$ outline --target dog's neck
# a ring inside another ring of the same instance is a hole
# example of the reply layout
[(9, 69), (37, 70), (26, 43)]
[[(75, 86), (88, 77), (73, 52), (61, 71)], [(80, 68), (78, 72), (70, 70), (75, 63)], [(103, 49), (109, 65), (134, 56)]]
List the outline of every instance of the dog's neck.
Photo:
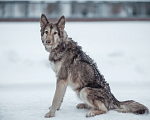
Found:
[(68, 44), (68, 41), (65, 41), (63, 42), (49, 52), (50, 53), (49, 58), (50, 61), (56, 61), (61, 60), (65, 53), (67, 44)]
[(50, 53), (55, 52), (60, 48), (62, 47), (62, 43), (60, 46), (59, 44), (56, 48), (52, 49)]

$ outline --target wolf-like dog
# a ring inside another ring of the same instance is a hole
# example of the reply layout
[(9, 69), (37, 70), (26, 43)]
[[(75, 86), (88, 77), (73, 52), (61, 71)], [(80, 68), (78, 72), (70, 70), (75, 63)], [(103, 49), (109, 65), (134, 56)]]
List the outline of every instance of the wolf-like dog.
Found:
[(55, 115), (56, 110), (59, 110), (65, 94), (67, 86), (71, 86), (71, 88), (75, 91), (77, 95), (77, 96), (84, 102), (77, 105), (77, 108), (82, 109), (89, 109), (89, 111), (86, 115), (86, 117), (89, 117), (107, 113), (110, 109), (113, 109), (119, 112), (125, 113), (129, 113), (140, 114), (149, 113), (149, 112), (148, 108), (141, 104), (132, 100), (125, 101), (121, 102), (117, 100), (113, 94), (111, 92), (109, 85), (105, 80), (104, 77), (99, 71), (96, 65), (92, 59), (84, 52), (83, 52), (81, 47), (74, 41), (70, 38), (68, 36), (65, 30), (64, 31), (66, 21), (64, 16), (63, 16), (59, 19), (57, 23), (52, 23), (48, 21), (47, 17), (43, 14), (42, 13), (40, 21), (41, 33), (41, 39), (46, 51), (50, 53), (49, 56), (49, 60), (52, 68), (56, 75), (56, 80), (57, 82), (55, 94), (53, 100), (51, 108), (50, 106), (50, 111), (44, 116), (47, 117), (54, 117)]

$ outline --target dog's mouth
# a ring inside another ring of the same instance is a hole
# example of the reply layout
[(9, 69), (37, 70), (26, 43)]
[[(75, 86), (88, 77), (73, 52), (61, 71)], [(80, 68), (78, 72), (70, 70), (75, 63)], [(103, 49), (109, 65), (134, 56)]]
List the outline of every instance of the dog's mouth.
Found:
[(42, 44), (45, 46), (51, 46), (55, 44), (53, 44)]

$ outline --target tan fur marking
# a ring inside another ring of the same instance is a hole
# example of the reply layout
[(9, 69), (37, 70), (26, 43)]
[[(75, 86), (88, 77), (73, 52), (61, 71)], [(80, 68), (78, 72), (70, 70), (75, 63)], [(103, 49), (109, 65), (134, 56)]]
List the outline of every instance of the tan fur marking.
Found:
[(82, 100), (91, 107), (95, 109), (95, 106), (89, 102), (89, 99), (88, 101), (87, 96), (89, 92), (88, 88), (83, 88), (80, 92), (80, 99)]
[(94, 100), (94, 105), (100, 110), (107, 112), (108, 111), (105, 105), (104, 106), (104, 102), (103, 104), (102, 102), (98, 100)]

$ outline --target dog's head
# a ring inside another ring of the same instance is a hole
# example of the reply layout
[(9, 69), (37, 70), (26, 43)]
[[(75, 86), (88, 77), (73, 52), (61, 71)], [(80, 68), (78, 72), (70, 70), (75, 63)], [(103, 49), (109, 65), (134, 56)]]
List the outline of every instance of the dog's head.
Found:
[(61, 44), (66, 36), (67, 36), (65, 30), (64, 32), (65, 24), (66, 21), (64, 16), (63, 16), (59, 19), (57, 23), (52, 23), (48, 21), (47, 17), (43, 14), (41, 16), (40, 22), (41, 32), (40, 30), (41, 34), (41, 38), (42, 42), (46, 49), (46, 50), (50, 52), (50, 50), (54, 49), (55, 48), (60, 44)]

